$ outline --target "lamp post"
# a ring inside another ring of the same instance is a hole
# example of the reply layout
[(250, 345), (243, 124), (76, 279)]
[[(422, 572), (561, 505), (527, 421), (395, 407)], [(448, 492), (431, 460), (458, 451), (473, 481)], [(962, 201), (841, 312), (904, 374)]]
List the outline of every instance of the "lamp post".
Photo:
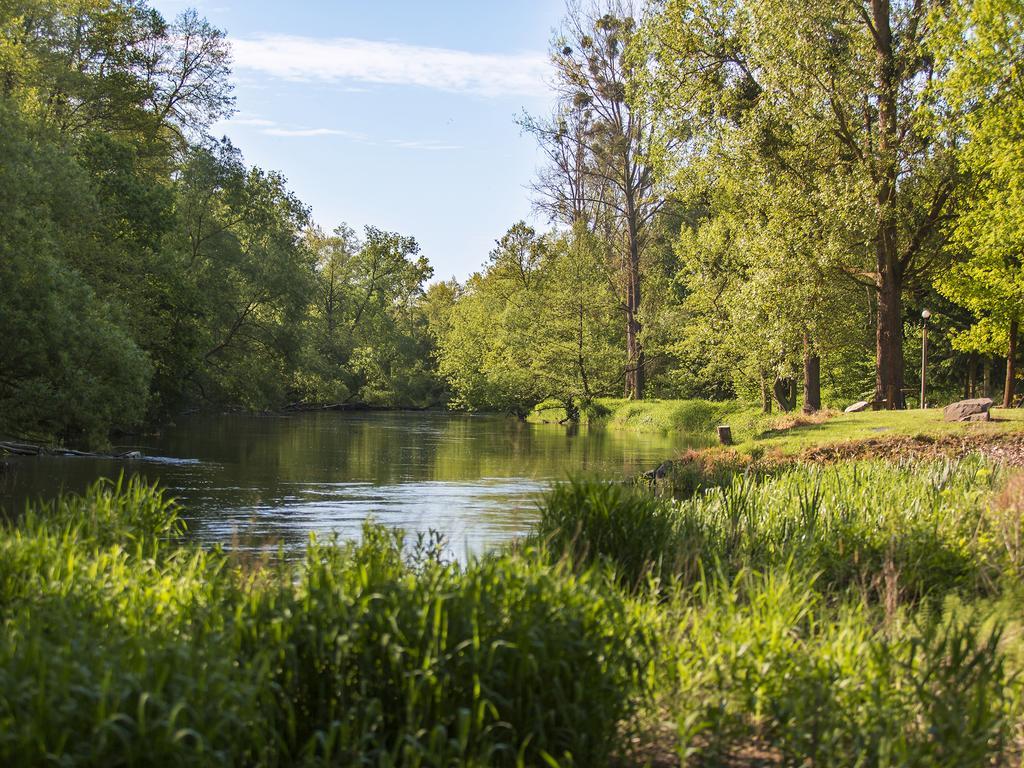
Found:
[(927, 322), (931, 315), (930, 311), (926, 308), (922, 312), (921, 316), (923, 320), (922, 327), (922, 351), (921, 366), (920, 389), (920, 408), (923, 409), (927, 406), (925, 402), (926, 385), (928, 329)]

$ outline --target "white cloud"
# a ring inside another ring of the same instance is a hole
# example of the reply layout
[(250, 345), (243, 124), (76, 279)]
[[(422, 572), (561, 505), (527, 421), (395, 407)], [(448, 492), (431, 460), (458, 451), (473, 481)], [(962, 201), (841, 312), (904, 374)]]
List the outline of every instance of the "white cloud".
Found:
[(275, 125), (274, 121), (261, 118), (249, 117), (231, 117), (229, 121), (232, 125), (237, 125), (259, 127), (270, 127)]
[(414, 140), (390, 139), (386, 142), (393, 146), (404, 149), (412, 149), (433, 151), (444, 150), (458, 150), (463, 148), (459, 145), (445, 144), (435, 140)]
[(460, 145), (445, 143), (436, 139), (409, 139), (395, 138), (375, 140), (363, 133), (327, 127), (308, 127), (292, 124), (283, 125), (272, 120), (255, 116), (244, 115), (218, 122), (216, 127), (225, 130), (233, 126), (250, 126), (258, 129), (261, 134), (275, 137), (296, 138), (331, 136), (341, 137), (350, 141), (371, 146), (388, 146), (400, 149), (435, 151), (442, 150), (458, 150), (464, 148)]
[(295, 128), (267, 127), (261, 132), (266, 135), (284, 137), (306, 137), (329, 136), (341, 136), (355, 140), (361, 140), (365, 138), (362, 135), (342, 130), (327, 128)]
[(453, 92), (471, 93), (485, 96), (520, 95), (542, 95), (545, 91), (544, 79), (548, 66), (547, 57), (542, 53), (493, 54), (348, 38), (321, 39), (281, 35), (264, 35), (248, 39), (233, 38), (232, 43), (236, 70), (257, 72), (279, 78), (298, 81), (347, 82), (417, 86)]

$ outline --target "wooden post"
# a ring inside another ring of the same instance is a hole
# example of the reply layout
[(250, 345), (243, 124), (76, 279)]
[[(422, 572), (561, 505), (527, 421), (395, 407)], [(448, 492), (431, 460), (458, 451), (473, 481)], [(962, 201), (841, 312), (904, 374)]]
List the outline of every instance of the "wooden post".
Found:
[(718, 425), (717, 430), (718, 438), (720, 443), (727, 446), (732, 444), (731, 427), (727, 425)]

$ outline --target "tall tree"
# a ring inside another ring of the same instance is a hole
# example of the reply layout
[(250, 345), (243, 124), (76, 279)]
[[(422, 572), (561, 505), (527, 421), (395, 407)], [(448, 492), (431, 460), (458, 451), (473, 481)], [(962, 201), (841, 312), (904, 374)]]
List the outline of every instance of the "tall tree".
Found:
[(603, 232), (610, 243), (625, 324), (626, 357), (625, 391), (628, 398), (644, 398), (647, 368), (642, 333), (643, 257), (650, 240), (650, 231), (663, 202), (649, 158), (654, 136), (651, 124), (645, 115), (632, 109), (627, 97), (633, 64), (626, 54), (636, 30), (637, 20), (632, 3), (621, 0), (602, 0), (589, 5), (570, 2), (562, 30), (555, 38), (552, 49), (558, 105), (554, 118), (547, 120), (528, 119), (524, 125), (538, 138), (549, 160), (549, 166), (542, 174), (538, 187), (548, 211), (572, 227), (582, 220), (590, 229)]
[(953, 340), (958, 349), (986, 354), (1003, 353), (1008, 360), (1003, 405), (1010, 408), (1014, 400), (1019, 327), (1024, 315), (1024, 3), (1019, 0), (961, 0), (951, 4), (951, 10), (936, 47), (944, 75), (938, 87), (939, 95), (950, 110), (945, 128), (962, 138), (959, 163), (970, 183), (957, 218), (950, 226), (954, 246), (968, 257), (936, 280), (938, 291), (973, 312), (977, 323)]
[[(934, 71), (934, 59), (927, 54), (933, 28), (930, 20), (941, 10), (937, 0), (877, 0), (824, 4), (803, 0), (662, 0), (644, 31), (645, 49), (656, 58), (657, 66), (647, 71), (642, 93), (668, 134), (687, 138), (688, 157), (701, 154), (706, 138), (737, 131), (749, 133), (764, 148), (763, 157), (805, 194), (809, 204), (830, 212), (828, 224), (820, 238), (838, 244), (836, 267), (872, 288), (875, 306), (875, 399), (901, 404), (903, 383), (903, 301), (905, 288), (927, 275), (941, 254), (939, 236), (956, 183), (955, 167), (947, 150), (929, 129), (927, 84)], [(811, 180), (776, 149), (781, 138), (790, 146), (804, 146), (804, 156), (814, 155), (832, 172)]]

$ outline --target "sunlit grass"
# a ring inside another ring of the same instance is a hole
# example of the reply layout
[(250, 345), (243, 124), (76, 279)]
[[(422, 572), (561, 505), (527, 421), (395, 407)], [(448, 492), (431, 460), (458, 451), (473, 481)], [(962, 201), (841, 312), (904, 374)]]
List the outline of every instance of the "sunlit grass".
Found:
[(794, 454), (813, 446), (863, 439), (893, 436), (984, 435), (1009, 433), (1024, 430), (1024, 409), (1011, 409), (993, 408), (992, 421), (963, 423), (945, 421), (941, 409), (890, 411), (869, 411), (858, 413), (838, 413), (819, 423), (800, 424), (783, 430), (767, 429), (743, 442), (739, 447), (743, 450), (775, 450), (788, 454)]
[(314, 540), (302, 561), (253, 564), (188, 542), (175, 505), (144, 483), (98, 484), (88, 494), (32, 510), (0, 531), (0, 765), (163, 765), (586, 766), (642, 764), (626, 744), (700, 764), (721, 764), (752, 750), (779, 764), (961, 766), (1012, 762), (1014, 728), (1019, 725), (1024, 648), (1018, 607), (1022, 591), (1021, 482), (994, 465), (972, 458), (957, 462), (799, 466), (768, 475), (743, 474), (680, 499), (660, 498), (618, 484), (581, 482), (558, 486), (546, 499), (533, 537), (463, 565), (446, 561), (438, 548), (407, 546), (401, 533), (369, 524), (359, 544)]
[[(709, 446), (717, 443), (716, 426), (730, 425), (737, 449), (745, 453), (772, 452), (785, 455), (794, 455), (812, 447), (856, 440), (896, 436), (996, 435), (1024, 430), (1024, 409), (993, 408), (991, 422), (956, 423), (944, 421), (941, 409), (889, 411), (869, 411), (849, 414), (830, 410), (806, 417), (801, 412), (764, 414), (758, 407), (738, 401), (674, 400), (656, 400), (632, 401), (621, 399), (601, 398), (581, 413), (581, 422), (597, 428), (664, 434), (683, 434), (701, 439)], [(538, 405), (530, 420), (556, 422), (565, 418), (564, 410), (554, 403)]]

